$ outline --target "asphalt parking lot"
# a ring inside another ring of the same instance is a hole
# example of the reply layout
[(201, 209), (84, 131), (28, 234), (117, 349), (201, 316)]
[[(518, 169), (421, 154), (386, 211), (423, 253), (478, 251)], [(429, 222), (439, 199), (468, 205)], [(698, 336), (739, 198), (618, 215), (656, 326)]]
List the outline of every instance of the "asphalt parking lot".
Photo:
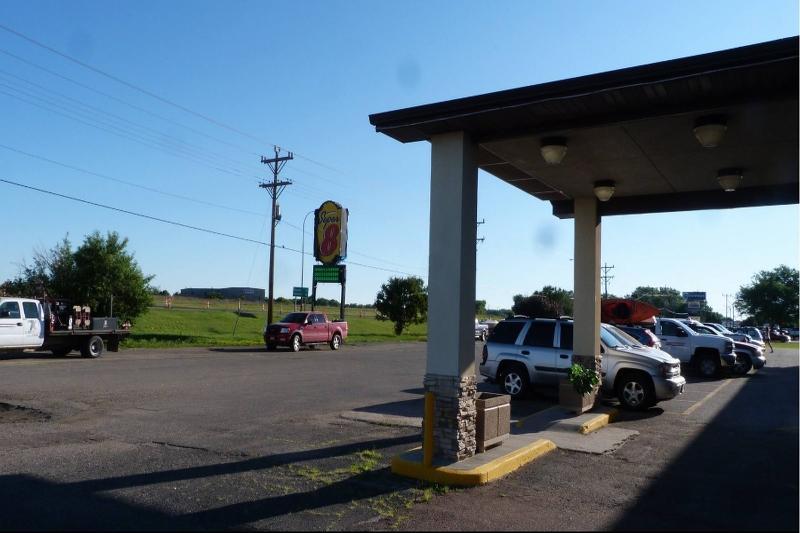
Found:
[[(287, 352), (268, 353), (258, 348), (128, 350), (96, 360), (57, 358), (44, 354), (0, 355), (0, 496), (8, 512), (0, 513), (1, 529), (497, 529), (796, 529), (798, 518), (798, 349), (776, 350), (765, 368), (744, 378), (703, 381), (690, 377), (685, 394), (641, 414), (623, 413), (615, 423), (640, 433), (608, 456), (557, 450), (494, 484), (472, 489), (447, 489), (393, 476), (387, 469), (391, 456), (418, 444), (419, 432), (415, 427), (382, 425), (343, 418), (341, 413), (357, 412), (400, 417), (420, 416), (425, 344), (407, 343)], [(556, 395), (543, 391), (513, 406), (512, 416), (517, 419), (552, 405)]]

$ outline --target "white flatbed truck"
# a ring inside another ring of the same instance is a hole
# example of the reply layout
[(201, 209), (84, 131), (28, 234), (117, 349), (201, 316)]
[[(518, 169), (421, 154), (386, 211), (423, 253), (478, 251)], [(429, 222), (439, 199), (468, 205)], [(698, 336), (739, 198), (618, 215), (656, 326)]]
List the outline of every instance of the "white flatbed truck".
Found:
[(130, 331), (126, 328), (118, 328), (117, 318), (82, 316), (83, 320), (72, 320), (71, 316), (63, 320), (64, 314), (59, 315), (50, 303), (34, 299), (10, 297), (1, 297), (0, 302), (0, 352), (11, 352), (32, 349), (51, 351), (54, 355), (65, 356), (74, 350), (80, 350), (82, 357), (93, 358), (100, 357), (106, 349), (113, 352), (118, 351), (120, 342)]

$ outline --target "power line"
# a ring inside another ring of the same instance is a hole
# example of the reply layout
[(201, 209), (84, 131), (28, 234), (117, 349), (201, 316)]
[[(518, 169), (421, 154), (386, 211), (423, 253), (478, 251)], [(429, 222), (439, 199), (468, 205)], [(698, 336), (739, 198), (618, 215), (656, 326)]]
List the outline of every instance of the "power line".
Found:
[[(268, 246), (267, 242), (222, 232), (149, 215), (95, 202), (56, 192), (27, 185), (3, 178), (0, 178), (0, 182), (45, 194), (62, 198), (89, 205), (127, 214), (138, 217), (198, 231), (232, 239)], [(406, 275), (409, 276), (415, 275), (410, 273), (356, 262), (349, 261), (346, 263), (370, 269)], [(305, 255), (314, 256), (309, 252), (305, 252), (277, 243), (274, 247), (298, 253), (305, 253)]]
[(0, 148), (52, 164), (114, 182), (119, 183), (169, 197), (236, 212), (252, 215), (261, 216), (265, 214), (257, 212), (214, 203), (161, 190), (118, 178), (105, 174), (92, 171), (61, 162), (44, 156), (34, 154), (18, 149), (0, 143)]
[(136, 212), (91, 201), (23, 184), (2, 178), (0, 178), (0, 182), (50, 195), (67, 199), (86, 204), (143, 218), (173, 225), (208, 233), (257, 244), (267, 245), (266, 242), (261, 241), (217, 231), (157, 217)]
[[(207, 158), (212, 165), (220, 164), (209, 157), (207, 153), (216, 158), (229, 161), (222, 164), (246, 164), (241, 161), (203, 148), (145, 125), (140, 124), (123, 117), (50, 89), (12, 73), (0, 70), (5, 76), (14, 78), (39, 89), (39, 91), (56, 95), (60, 98), (74, 102), (83, 107), (132, 125), (138, 128), (150, 131), (157, 135), (155, 148), (149, 144), (144, 145), (164, 151), (166, 147), (161, 144), (165, 138), (177, 145), (175, 149), (182, 149), (181, 144), (187, 147), (183, 150), (191, 156)], [(106, 92), (99, 90), (25, 59), (6, 50), (0, 49), (0, 53), (7, 55), (18, 61), (92, 92), (98, 94), (165, 122), (183, 128), (196, 134), (234, 148), (249, 155), (259, 155), (247, 149), (168, 118), (126, 101)], [(10, 94), (4, 94), (39, 108), (58, 114), (104, 131), (108, 131), (94, 124), (87, 124), (81, 120)], [(75, 111), (19, 88), (6, 86), (11, 89), (71, 113)], [(319, 180), (335, 184), (339, 187), (343, 186), (342, 182), (327, 178), (299, 167), (294, 167), (294, 171), (302, 173)], [(313, 194), (322, 197), (318, 191), (329, 192), (318, 187), (307, 187)], [(110, 132), (136, 142), (143, 143), (140, 139), (131, 139), (115, 132)], [(116, 125), (98, 121), (102, 124), (126, 131)], [(213, 165), (212, 169), (230, 173)], [(242, 174), (242, 168), (234, 168), (237, 173)], [(96, 118), (89, 119), (97, 121)]]
[[(168, 140), (178, 146), (185, 146), (187, 150), (195, 152), (201, 156), (207, 157), (207, 154), (221, 160), (225, 160), (230, 164), (240, 165), (244, 164), (243, 162), (209, 150), (204, 147), (199, 146), (145, 125), (136, 122), (114, 113), (110, 112), (67, 95), (63, 94), (11, 73), (0, 69), (0, 75), (7, 77), (13, 78), (33, 87), (40, 92), (53, 95), (59, 98), (76, 104), (81, 107), (88, 109), (93, 113), (97, 113), (109, 117), (114, 120), (124, 123), (157, 136), (157, 141), (162, 142)], [(20, 89), (16, 87), (5, 86), (24, 94), (29, 89)], [(57, 102), (55, 105), (60, 106)], [(239, 167), (237, 170), (242, 171)]]
[[(217, 120), (209, 116), (191, 109), (118, 77), (71, 56), (22, 33), (0, 23), (1, 29), (80, 66), (166, 104), (211, 123), (219, 127), (241, 135), (262, 144), (268, 144), (277, 148), (276, 144), (268, 142), (242, 130)], [(332, 171), (341, 172), (339, 170), (307, 157), (297, 154), (300, 158)]]
[(241, 173), (236, 172), (216, 166), (212, 163), (205, 162), (169, 149), (166, 147), (153, 144), (147, 139), (139, 139), (123, 131), (121, 132), (99, 125), (86, 121), (81, 118), (72, 116), (66, 112), (55, 110), (46, 106), (32, 102), (22, 97), (0, 90), (0, 93), (28, 104), (65, 117), (83, 124), (138, 143), (151, 148), (168, 153), (172, 152), (171, 155), (188, 160), (196, 164), (203, 165), (218, 171), (238, 177), (243, 177)]

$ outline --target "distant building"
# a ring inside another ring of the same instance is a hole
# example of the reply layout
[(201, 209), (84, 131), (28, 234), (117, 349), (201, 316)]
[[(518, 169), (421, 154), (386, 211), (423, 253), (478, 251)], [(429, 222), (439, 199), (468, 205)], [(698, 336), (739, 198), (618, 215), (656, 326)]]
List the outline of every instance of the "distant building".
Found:
[(265, 289), (246, 287), (230, 287), (226, 288), (185, 288), (180, 291), (181, 296), (201, 298), (210, 298), (218, 295), (225, 299), (240, 299), (254, 301), (264, 301), (265, 297)]

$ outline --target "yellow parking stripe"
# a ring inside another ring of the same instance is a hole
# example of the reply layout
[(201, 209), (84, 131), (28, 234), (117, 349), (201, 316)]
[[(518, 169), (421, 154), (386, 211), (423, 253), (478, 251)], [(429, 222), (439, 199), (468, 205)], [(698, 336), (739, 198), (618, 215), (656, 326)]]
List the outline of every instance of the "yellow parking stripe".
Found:
[(707, 401), (715, 395), (722, 389), (726, 386), (731, 383), (731, 380), (724, 381), (717, 387), (707, 395), (698, 402), (690, 407), (681, 414), (685, 415), (689, 415), (697, 409)]

